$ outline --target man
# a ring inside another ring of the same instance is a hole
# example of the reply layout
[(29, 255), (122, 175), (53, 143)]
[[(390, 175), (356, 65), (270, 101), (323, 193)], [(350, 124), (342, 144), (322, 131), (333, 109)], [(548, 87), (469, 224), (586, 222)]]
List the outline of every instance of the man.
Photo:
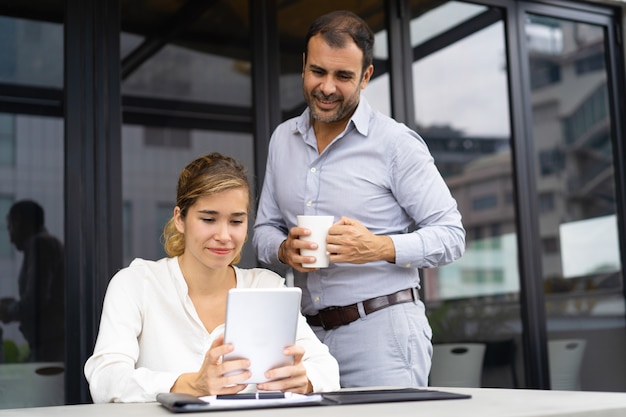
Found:
[(0, 319), (5, 323), (16, 321), (20, 322), (19, 328), (29, 345), (31, 361), (64, 361), (64, 295), (65, 291), (64, 278), (64, 258), (62, 242), (48, 233), (44, 224), (44, 210), (38, 203), (28, 200), (22, 200), (12, 205), (7, 216), (7, 222), (10, 238), (16, 249), (24, 253), (22, 265), (18, 280), (19, 300), (11, 297), (0, 299)]
[[(303, 56), (303, 91), (308, 107), (303, 114), (278, 126), (271, 138), (265, 178), (258, 210), (253, 243), (261, 263), (273, 267), (285, 264), (293, 268), (295, 284), (303, 289), (302, 310), (318, 336), (339, 362), (342, 386), (426, 386), (432, 357), (431, 332), (423, 304), (418, 297), (419, 277), (418, 268), (431, 268), (454, 261), (464, 253), (465, 234), (456, 204), (436, 167), (424, 141), (407, 127), (373, 110), (360, 94), (372, 76), (374, 34), (364, 21), (351, 12), (339, 11), (321, 17), (312, 24), (306, 38), (306, 51)], [(296, 216), (302, 214), (334, 215), (336, 223), (330, 228), (327, 244), (331, 264), (329, 268), (310, 269), (301, 265), (315, 260), (300, 254), (300, 249), (314, 249), (314, 244), (298, 239), (311, 231), (296, 226)]]

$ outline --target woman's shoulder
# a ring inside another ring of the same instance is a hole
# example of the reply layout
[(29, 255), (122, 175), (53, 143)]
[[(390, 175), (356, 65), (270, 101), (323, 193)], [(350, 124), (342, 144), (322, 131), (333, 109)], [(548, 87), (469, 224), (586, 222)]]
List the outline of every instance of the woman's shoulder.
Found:
[(146, 280), (150, 281), (163, 275), (169, 273), (170, 265), (176, 258), (163, 258), (156, 261), (139, 258), (135, 258), (127, 267), (123, 268), (116, 273), (110, 281), (109, 286), (114, 285), (128, 286), (137, 285), (142, 285)]
[(237, 288), (246, 288), (250, 287), (265, 288), (282, 287), (285, 283), (285, 279), (278, 274), (268, 269), (262, 268), (257, 268), (245, 269), (234, 267), (237, 279)]

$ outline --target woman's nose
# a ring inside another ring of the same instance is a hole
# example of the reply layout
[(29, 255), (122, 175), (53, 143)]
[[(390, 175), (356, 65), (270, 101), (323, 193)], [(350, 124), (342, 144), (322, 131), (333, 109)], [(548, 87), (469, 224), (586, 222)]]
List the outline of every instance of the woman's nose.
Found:
[(221, 223), (217, 226), (217, 230), (215, 232), (215, 238), (221, 241), (230, 239), (229, 225), (226, 223)]

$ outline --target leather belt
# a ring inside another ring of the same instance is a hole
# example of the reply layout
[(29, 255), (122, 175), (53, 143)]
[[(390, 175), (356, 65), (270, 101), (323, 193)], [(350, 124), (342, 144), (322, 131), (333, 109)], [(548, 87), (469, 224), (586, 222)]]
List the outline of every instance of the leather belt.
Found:
[[(306, 318), (309, 325), (322, 327), (326, 330), (330, 330), (353, 322), (360, 318), (358, 307), (358, 303), (353, 304), (341, 307), (329, 307), (319, 311), (317, 315), (307, 315)], [(409, 288), (392, 294), (381, 296), (366, 300), (362, 302), (364, 309), (366, 315), (393, 305), (415, 301), (417, 300), (417, 289), (413, 288)]]

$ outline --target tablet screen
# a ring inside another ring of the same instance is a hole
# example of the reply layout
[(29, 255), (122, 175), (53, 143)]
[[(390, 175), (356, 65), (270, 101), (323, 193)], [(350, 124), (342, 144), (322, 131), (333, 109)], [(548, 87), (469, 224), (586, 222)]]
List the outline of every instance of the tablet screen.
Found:
[(225, 329), (225, 343), (233, 343), (234, 351), (224, 356), (224, 360), (244, 358), (250, 359), (252, 376), (243, 383), (261, 383), (267, 380), (264, 375), (267, 370), (293, 363), (293, 358), (283, 355), (284, 348), (295, 343), (297, 326), (300, 308), (301, 289), (291, 287), (280, 288), (239, 288), (231, 289), (228, 293)]

